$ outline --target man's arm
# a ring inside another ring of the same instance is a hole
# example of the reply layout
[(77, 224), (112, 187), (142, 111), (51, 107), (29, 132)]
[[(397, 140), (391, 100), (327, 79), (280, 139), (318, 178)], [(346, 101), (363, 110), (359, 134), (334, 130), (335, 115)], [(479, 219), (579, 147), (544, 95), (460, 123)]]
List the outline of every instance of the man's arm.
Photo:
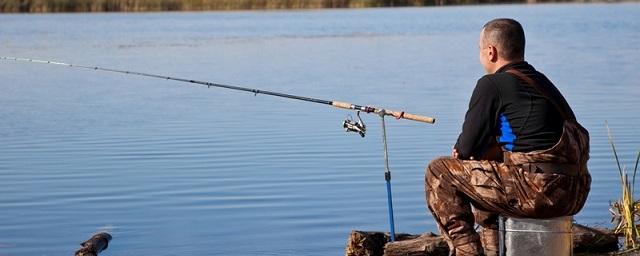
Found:
[(468, 159), (472, 158), (479, 159), (494, 135), (494, 128), (496, 127), (497, 113), (500, 102), (498, 91), (496, 87), (487, 75), (478, 80), (477, 84), (471, 97), (462, 130), (454, 147), (453, 153), (454, 157), (457, 153), (457, 158), (464, 159)]

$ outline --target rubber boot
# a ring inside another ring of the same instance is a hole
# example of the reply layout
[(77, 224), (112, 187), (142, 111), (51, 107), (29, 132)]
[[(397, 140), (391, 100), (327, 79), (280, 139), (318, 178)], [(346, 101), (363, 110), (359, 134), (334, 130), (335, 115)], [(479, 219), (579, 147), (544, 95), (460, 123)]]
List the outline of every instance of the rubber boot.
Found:
[(483, 247), (485, 256), (498, 256), (499, 251), (498, 253), (499, 234), (497, 229), (494, 229), (482, 228), (481, 232), (479, 233), (482, 246)]

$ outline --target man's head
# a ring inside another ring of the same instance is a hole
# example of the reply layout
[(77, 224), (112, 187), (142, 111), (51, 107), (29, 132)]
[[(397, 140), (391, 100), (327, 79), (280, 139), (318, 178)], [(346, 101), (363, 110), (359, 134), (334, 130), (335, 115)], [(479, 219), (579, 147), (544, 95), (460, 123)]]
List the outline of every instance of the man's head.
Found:
[(480, 61), (486, 72), (491, 74), (504, 65), (511, 62), (524, 60), (525, 42), (525, 38), (524, 31), (520, 23), (512, 19), (501, 18), (490, 21), (484, 25), (480, 35), (479, 45), (480, 51)]

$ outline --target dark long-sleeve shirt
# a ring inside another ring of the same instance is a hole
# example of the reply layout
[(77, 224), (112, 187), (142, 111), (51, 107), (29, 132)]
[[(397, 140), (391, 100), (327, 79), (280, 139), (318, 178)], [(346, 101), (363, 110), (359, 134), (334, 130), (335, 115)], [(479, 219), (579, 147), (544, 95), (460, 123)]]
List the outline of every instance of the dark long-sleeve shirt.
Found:
[[(468, 109), (462, 129), (455, 146), (462, 160), (471, 157), (479, 159), (494, 139), (507, 151), (523, 152), (551, 148), (561, 137), (564, 118), (550, 100), (554, 101), (568, 112), (569, 118), (576, 118), (564, 98), (552, 82), (547, 79), (545, 75), (537, 71), (527, 62), (522, 61), (508, 64), (497, 70), (495, 74), (486, 75), (479, 79), (471, 97)], [(538, 89), (532, 87), (525, 82), (506, 72), (509, 69), (516, 69), (535, 81), (538, 85), (548, 92), (549, 98), (545, 97)]]

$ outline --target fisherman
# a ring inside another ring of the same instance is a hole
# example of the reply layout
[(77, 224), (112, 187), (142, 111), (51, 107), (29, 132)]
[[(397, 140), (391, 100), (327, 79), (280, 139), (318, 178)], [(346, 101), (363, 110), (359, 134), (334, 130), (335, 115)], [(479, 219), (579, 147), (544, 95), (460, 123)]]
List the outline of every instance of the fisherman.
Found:
[[(425, 185), (427, 204), (433, 215), (441, 233), (447, 241), (452, 255), (498, 255), (498, 215), (523, 218), (549, 218), (574, 215), (581, 210), (589, 193), (591, 178), (587, 169), (587, 161), (589, 157), (589, 133), (578, 123), (572, 110), (560, 92), (549, 79), (524, 60), (525, 36), (521, 24), (512, 19), (495, 19), (484, 25), (479, 38), (480, 63), (488, 74), (479, 79), (472, 94), (461, 133), (453, 149), (452, 157), (442, 157), (431, 161), (426, 170)], [(481, 227), (479, 235), (474, 228), (474, 221)]]

